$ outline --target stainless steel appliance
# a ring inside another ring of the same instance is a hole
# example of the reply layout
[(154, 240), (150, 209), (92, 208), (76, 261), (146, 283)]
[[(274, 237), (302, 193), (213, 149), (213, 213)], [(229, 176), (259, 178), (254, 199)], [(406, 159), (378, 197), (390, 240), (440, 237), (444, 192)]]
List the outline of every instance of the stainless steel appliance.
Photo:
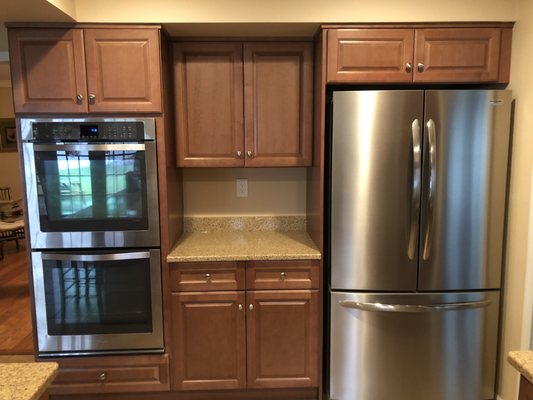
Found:
[(54, 119), (21, 119), (21, 128), (31, 246), (35, 249), (47, 249), (54, 248), (159, 247), (159, 226), (155, 124), (153, 118), (58, 118)]
[(500, 292), (508, 160), (511, 94), (507, 91), (483, 90), (397, 90), (393, 91), (333, 91), (330, 172), (328, 261), (330, 269), (329, 398), (333, 400), (477, 400), (494, 398)]
[(67, 355), (92, 354), (100, 352), (163, 352), (163, 330), (161, 300), (161, 284), (160, 251), (156, 249), (144, 250), (140, 249), (131, 251), (64, 252), (33, 252), (32, 257), (38, 345), (39, 355)]

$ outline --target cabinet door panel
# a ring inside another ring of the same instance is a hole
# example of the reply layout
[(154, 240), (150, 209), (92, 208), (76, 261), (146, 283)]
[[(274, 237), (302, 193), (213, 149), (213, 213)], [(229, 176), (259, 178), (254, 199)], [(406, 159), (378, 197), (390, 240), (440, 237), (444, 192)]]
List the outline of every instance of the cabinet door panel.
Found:
[[(257, 167), (280, 166), (307, 166), (311, 164), (312, 126), (312, 44), (304, 42), (286, 43), (245, 43), (244, 49), (245, 111), (245, 128), (246, 132), (245, 145), (247, 155), (246, 166)], [(248, 156), (249, 150), (252, 155)]]
[[(84, 64), (83, 34), (81, 29), (10, 29), (9, 34), (11, 67), (13, 83), (14, 109), (16, 113), (87, 113), (86, 84)], [(83, 100), (77, 101), (77, 95), (83, 96)]]
[(175, 389), (188, 390), (231, 389), (242, 388), (246, 387), (245, 348), (245, 316), (244, 305), (245, 297), (244, 292), (195, 292), (189, 293), (174, 294), (172, 299), (174, 352), (173, 365), (173, 385)]
[[(333, 29), (328, 31), (328, 46), (327, 77), (328, 83), (357, 83), (412, 82), (412, 68), (414, 33), (414, 29)], [(407, 63), (411, 64), (411, 68), (407, 67)]]
[(85, 29), (85, 36), (88, 88), (88, 93), (95, 96), (95, 101), (89, 103), (90, 112), (161, 112), (161, 82), (159, 33), (157, 29)]
[(247, 302), (248, 306), (247, 317), (247, 380), (249, 388), (299, 387), (314, 386), (318, 385), (318, 292), (305, 290), (300, 291), (286, 290), (282, 291), (252, 291), (247, 293)]
[(499, 75), (501, 30), (497, 28), (466, 28), (462, 29), (422, 29), (416, 30), (415, 65), (420, 63), (425, 66), (422, 71), (417, 68), (414, 73), (414, 82), (497, 82)]
[[(174, 44), (174, 73), (176, 106), (177, 166), (205, 166), (236, 167), (244, 165), (243, 97), (242, 44), (236, 43), (178, 43)], [(236, 155), (240, 150), (241, 156)]]

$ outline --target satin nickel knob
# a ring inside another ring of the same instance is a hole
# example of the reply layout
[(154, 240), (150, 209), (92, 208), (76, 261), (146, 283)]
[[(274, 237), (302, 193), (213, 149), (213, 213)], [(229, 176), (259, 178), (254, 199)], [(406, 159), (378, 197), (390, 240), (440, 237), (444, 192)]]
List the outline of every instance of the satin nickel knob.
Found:
[(418, 72), (424, 72), (425, 68), (425, 65), (422, 63), (418, 63), (417, 66)]
[(280, 274), (280, 278), (283, 282), (285, 280), (286, 276), (285, 272), (281, 272)]
[(238, 306), (238, 310), (241, 311), (243, 310), (243, 308), (242, 304), (239, 304)]
[(247, 153), (248, 158), (253, 158), (253, 152), (250, 150), (248, 150)]
[(249, 308), (248, 306), (249, 310), (253, 310), (254, 308), (253, 304), (249, 304)]
[(98, 378), (100, 382), (101, 381), (105, 381), (107, 378), (106, 373), (104, 372), (100, 374)]
[(211, 280), (211, 276), (208, 272), (207, 274), (206, 272), (205, 277), (206, 282), (212, 281)]
[(242, 154), (242, 152), (241, 151), (237, 151), (236, 154), (237, 158), (241, 158)]
[(88, 98), (89, 100), (89, 104), (95, 104), (96, 99), (96, 95), (94, 94), (89, 94)]
[(81, 94), (77, 94), (76, 99), (76, 104), (81, 105), (83, 101), (84, 96)]
[(412, 70), (412, 65), (411, 63), (407, 63), (406, 62), (405, 67), (406, 72), (410, 73)]

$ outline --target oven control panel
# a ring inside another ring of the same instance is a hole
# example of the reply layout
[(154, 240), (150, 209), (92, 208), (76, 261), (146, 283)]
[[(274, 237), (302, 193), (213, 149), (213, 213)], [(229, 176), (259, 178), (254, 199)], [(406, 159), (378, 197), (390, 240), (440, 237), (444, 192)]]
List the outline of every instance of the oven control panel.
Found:
[(129, 121), (109, 122), (34, 122), (32, 125), (32, 132), (33, 140), (38, 141), (81, 141), (85, 142), (98, 141), (118, 141), (122, 142), (127, 141), (141, 141), (145, 139), (145, 129), (143, 121)]

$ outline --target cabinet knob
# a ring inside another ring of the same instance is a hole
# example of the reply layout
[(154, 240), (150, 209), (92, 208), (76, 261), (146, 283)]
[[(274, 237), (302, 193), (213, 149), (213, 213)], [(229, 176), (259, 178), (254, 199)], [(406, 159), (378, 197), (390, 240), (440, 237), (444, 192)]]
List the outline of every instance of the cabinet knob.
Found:
[(253, 158), (254, 155), (252, 151), (250, 150), (248, 150), (247, 153), (248, 158)]
[(238, 304), (238, 310), (241, 311), (243, 310), (243, 305), (242, 304)]
[(253, 304), (249, 304), (249, 307), (248, 307), (250, 311), (254, 309), (254, 308)]
[(281, 282), (282, 281), (284, 281), (286, 277), (286, 276), (285, 272), (281, 272), (280, 275)]
[(84, 96), (81, 94), (77, 94), (76, 99), (76, 104), (80, 105), (84, 102), (83, 101)]
[(241, 158), (242, 154), (242, 153), (240, 150), (236, 152), (236, 156), (237, 158)]
[(418, 63), (417, 66), (418, 72), (424, 72), (425, 68), (425, 65), (422, 63)]
[(211, 274), (207, 273), (206, 272), (205, 277), (206, 282), (210, 282), (211, 280)]
[(408, 62), (408, 63), (405, 64), (405, 68), (406, 72), (410, 73), (412, 70), (412, 64)]
[(96, 95), (94, 94), (89, 94), (88, 98), (89, 100), (89, 104), (95, 104), (96, 99)]
[(106, 380), (107, 378), (106, 372), (102, 372), (99, 376), (98, 378), (100, 382), (101, 380), (102, 382)]

